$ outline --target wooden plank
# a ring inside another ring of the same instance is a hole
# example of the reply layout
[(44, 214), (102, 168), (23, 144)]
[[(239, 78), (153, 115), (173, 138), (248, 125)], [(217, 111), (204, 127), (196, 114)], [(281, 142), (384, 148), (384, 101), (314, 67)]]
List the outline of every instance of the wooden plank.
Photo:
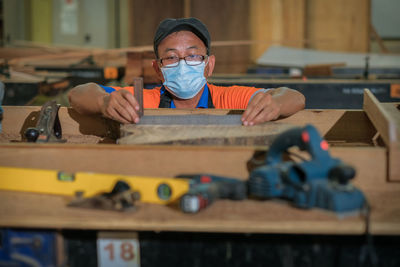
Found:
[(386, 111), (380, 104), (374, 95), (368, 89), (364, 89), (364, 99), (363, 108), (366, 113), (382, 137), (386, 144), (389, 144), (396, 141), (397, 137), (396, 134), (396, 130), (394, 122), (390, 119), (390, 115)]
[(392, 131), (396, 131), (397, 132), (393, 133), (392, 132), (393, 140), (398, 141), (400, 141), (400, 103), (381, 103), (378, 105), (380, 105), (389, 117), (393, 126), (391, 127), (395, 129), (392, 129)]
[(305, 0), (256, 0), (252, 1), (249, 1), (250, 9), (250, 15), (249, 20), (251, 32), (251, 40), (259, 42), (251, 47), (251, 59), (254, 61), (260, 57), (270, 45), (283, 45), (302, 48), (305, 42), (304, 38), (305, 30)]
[(129, 85), (131, 85), (134, 77), (139, 77), (143, 76), (143, 53), (141, 52), (127, 52), (127, 58), (125, 70), (124, 82)]
[(284, 124), (277, 122), (270, 122), (265, 124), (248, 127), (240, 125), (236, 126), (232, 125), (148, 125), (126, 125), (121, 128), (121, 133), (122, 137), (118, 140), (118, 144), (156, 144), (205, 145), (205, 146), (216, 145), (265, 146), (269, 146), (276, 135), (295, 126), (288, 124)]
[(8, 61), (15, 58), (20, 58), (48, 54), (49, 52), (43, 49), (37, 48), (31, 48), (25, 47), (27, 48), (9, 47), (1, 47), (0, 50), (0, 58), (1, 58)]
[(126, 84), (131, 85), (134, 78), (137, 77), (143, 77), (145, 83), (151, 84), (152, 83), (160, 83), (159, 79), (152, 66), (152, 62), (155, 58), (155, 53), (151, 50), (152, 51), (127, 51), (127, 57), (125, 69), (125, 73), (124, 80)]
[(0, 197), (0, 212), (5, 215), (0, 218), (0, 227), (16, 227), (70, 229), (98, 229), (144, 231), (170, 231), (213, 232), (269, 233), (317, 233), (340, 234), (361, 234), (363, 230), (363, 221), (359, 218), (353, 218), (349, 220), (338, 220), (333, 216), (316, 210), (305, 212), (280, 203), (255, 201), (250, 200), (232, 203), (228, 201), (219, 201), (209, 208), (198, 214), (194, 215), (184, 214), (178, 210), (163, 206), (139, 204), (139, 210), (135, 213), (120, 213), (104, 211), (81, 209), (66, 207), (66, 203), (71, 199), (44, 195), (34, 195), (21, 193), (1, 192)]
[(400, 181), (400, 112), (397, 106), (399, 104), (390, 104), (382, 105), (368, 89), (364, 89), (364, 103), (363, 108), (374, 125), (388, 148), (389, 157), (388, 168), (388, 179), (392, 181)]
[[(59, 115), (64, 135), (75, 136), (87, 136), (98, 137), (97, 142), (105, 137), (112, 137), (120, 133), (114, 131), (119, 128), (119, 124), (98, 115), (81, 115), (71, 108), (61, 107), (59, 111)], [(4, 112), (4, 117), (2, 122), (3, 130), (0, 134), (0, 143), (10, 142), (12, 140), (20, 141), (23, 133), (26, 128), (35, 126), (39, 112), (41, 107), (35, 106), (3, 106)], [(314, 124), (323, 136), (328, 133), (345, 114), (361, 114), (363, 111), (329, 110), (303, 110), (287, 118), (283, 118), (278, 122), (302, 126), (308, 123)], [(242, 114), (243, 110), (205, 109), (144, 109), (144, 115), (183, 115), (188, 114), (192, 115), (199, 114), (219, 115), (238, 114)], [(356, 129), (365, 129), (366, 120), (357, 120), (358, 125), (352, 125)]]
[[(375, 134), (375, 129), (363, 111), (355, 110), (348, 111), (344, 110), (303, 110), (289, 117), (276, 121), (282, 124), (286, 124), (299, 126), (303, 126), (308, 123), (313, 124), (328, 141), (335, 145), (373, 145), (372, 141)], [(74, 109), (61, 107), (59, 113), (63, 134), (63, 138), (67, 139), (67, 143), (76, 144), (114, 143), (120, 135), (119, 123), (109, 120), (97, 115), (87, 116), (78, 114)], [(21, 142), (24, 131), (29, 127), (35, 127), (40, 108), (27, 106), (22, 107), (14, 106), (3, 106), (4, 110), (4, 118), (2, 122), (3, 130), (0, 134), (0, 143)], [(190, 110), (172, 109), (145, 109), (144, 112), (146, 116), (179, 115), (198, 115), (202, 114), (207, 115), (219, 115), (242, 114), (243, 110), (225, 110), (215, 109), (211, 110), (197, 109)]]
[[(10, 227), (96, 229), (167, 231), (233, 232), (262, 233), (312, 233), (335, 234), (361, 234), (365, 228), (361, 217), (339, 219), (330, 214), (316, 210), (306, 211), (293, 208), (281, 202), (248, 200), (240, 202), (220, 201), (204, 211), (195, 215), (184, 214), (172, 207), (139, 204), (139, 212), (125, 214), (112, 212), (70, 208), (66, 207), (67, 198), (23, 193), (0, 192), (0, 226)], [(18, 148), (2, 145), (0, 149), (4, 152), (0, 156), (0, 165), (16, 164), (55, 168), (62, 167), (65, 171), (82, 170), (105, 170), (123, 173), (142, 173), (169, 176), (184, 172), (205, 172), (231, 176), (243, 179), (247, 178), (246, 162), (253, 152), (250, 148), (222, 148), (126, 147), (99, 145), (87, 146), (77, 145), (62, 149), (57, 145), (40, 147), (23, 145)], [(373, 234), (400, 234), (400, 193), (400, 184), (388, 184), (385, 179), (386, 152), (383, 148), (332, 148), (332, 154), (355, 166), (358, 170), (355, 182), (367, 195), (372, 207), (371, 230)], [(373, 170), (367, 166), (374, 166)]]
[[(365, 115), (363, 111), (355, 110), (348, 111), (344, 110), (303, 110), (287, 118), (282, 119), (277, 122), (284, 124), (303, 126), (308, 123), (313, 124), (328, 141), (344, 145), (358, 144), (371, 144), (375, 131), (369, 120)], [(82, 115), (77, 113), (74, 109), (61, 107), (59, 113), (64, 138), (70, 143), (96, 144), (97, 143), (114, 143), (119, 136), (119, 123), (104, 118), (98, 115)], [(20, 142), (25, 129), (35, 126), (40, 109), (40, 107), (28, 106), (21, 107), (15, 106), (3, 106), (4, 110), (4, 118), (2, 122), (3, 130), (0, 134), (0, 143)], [(198, 109), (187, 110), (175, 109), (145, 109), (144, 114), (150, 116), (173, 115), (191, 115), (210, 114), (217, 115), (242, 114), (244, 110), (228, 110), (214, 109), (210, 110)]]
[(305, 40), (306, 22), (306, 0), (283, 0), (283, 15), (282, 17), (284, 25), (283, 26), (283, 38), (280, 43), (287, 46), (301, 48), (305, 47), (307, 40)]
[(150, 176), (154, 175), (164, 177), (172, 177), (178, 174), (196, 172), (212, 172), (217, 174), (228, 175), (239, 178), (248, 176), (245, 162), (251, 158), (255, 148), (237, 148), (199, 147), (155, 146), (121, 146), (101, 144), (91, 145), (81, 145), (71, 144), (67, 146), (58, 144), (54, 144), (38, 145), (34, 144), (16, 144), (0, 145), (2, 152), (0, 156), (0, 165), (4, 166), (25, 167), (62, 170), (74, 172), (79, 171), (91, 171), (107, 173), (134, 174), (146, 176)]
[(400, 104), (392, 103), (382, 103), (381, 105), (388, 115), (389, 115), (392, 122), (397, 133), (396, 135), (393, 133), (396, 137), (396, 141), (391, 143), (388, 148), (389, 152), (388, 165), (389, 179), (395, 181), (400, 181), (400, 124)]
[[(130, 46), (139, 46), (153, 44), (153, 40), (156, 29), (161, 21), (166, 18), (179, 18), (184, 15), (184, 11), (183, 0), (166, 0), (162, 1), (154, 0), (132, 0), (130, 3), (130, 19), (131, 25), (129, 34), (130, 36)], [(153, 14), (150, 16), (147, 14)]]
[[(36, 144), (21, 143), (17, 144), (1, 144), (0, 165), (4, 166), (48, 169), (72, 172), (82, 171), (89, 172), (111, 173), (129, 175), (171, 177), (182, 173), (205, 172), (235, 177), (241, 179), (248, 178), (247, 162), (259, 148), (255, 147), (206, 147), (200, 146), (196, 147), (190, 146), (145, 146), (141, 145), (129, 146), (120, 146), (104, 144), (88, 145), (68, 144)], [(384, 190), (397, 187), (386, 181), (386, 149), (378, 147), (331, 147), (333, 156), (340, 158), (357, 168), (357, 179), (362, 179), (362, 183), (365, 189)], [(370, 166), (375, 166), (371, 170)]]
[[(212, 42), (217, 41), (246, 40), (250, 40), (249, 7), (251, 1), (245, 0), (237, 0), (233, 1), (229, 0), (220, 0), (216, 1), (208, 0), (191, 0), (191, 15), (199, 19), (206, 24), (211, 36)], [(230, 46), (228, 47), (212, 47), (211, 52), (216, 58), (214, 73), (245, 73), (249, 64), (251, 63), (249, 59), (250, 47), (246, 46)]]
[(331, 51), (364, 52), (369, 52), (370, 1), (368, 0), (355, 0), (351, 1), (341, 0), (334, 1), (324, 0), (308, 0), (306, 8), (307, 17), (306, 24), (306, 39), (310, 41), (307, 44), (307, 48)]
[(187, 18), (191, 17), (191, 0), (184, 0), (184, 15), (183, 17)]

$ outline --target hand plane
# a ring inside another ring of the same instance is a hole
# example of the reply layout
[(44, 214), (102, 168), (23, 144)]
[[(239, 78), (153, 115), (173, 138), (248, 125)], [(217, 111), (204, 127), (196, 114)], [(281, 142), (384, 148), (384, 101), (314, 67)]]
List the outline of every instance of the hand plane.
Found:
[(24, 132), (27, 142), (45, 143), (50, 142), (66, 142), (66, 140), (62, 140), (62, 131), (58, 113), (60, 106), (55, 100), (52, 100), (47, 102), (43, 105), (41, 109), (36, 127), (30, 127)]

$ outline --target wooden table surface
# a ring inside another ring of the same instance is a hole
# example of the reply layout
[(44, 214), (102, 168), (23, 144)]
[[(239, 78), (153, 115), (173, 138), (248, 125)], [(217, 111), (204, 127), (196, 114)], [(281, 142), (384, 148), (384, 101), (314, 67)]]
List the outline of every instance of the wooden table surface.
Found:
[[(68, 197), (0, 191), (0, 227), (20, 227), (33, 228), (156, 231), (228, 232), (253, 233), (300, 233), (323, 234), (362, 234), (365, 228), (365, 221), (361, 215), (339, 218), (331, 213), (317, 209), (303, 210), (293, 207), (282, 201), (268, 201), (248, 200), (236, 202), (228, 200), (220, 200), (198, 214), (185, 214), (172, 207), (140, 203), (138, 211), (134, 213), (123, 213), (67, 207)], [(5, 166), (53, 169), (68, 171), (92, 171), (97, 172), (170, 177), (180, 173), (209, 173), (247, 179), (246, 162), (258, 147), (131, 146), (126, 146), (99, 144), (47, 144), (41, 145), (18, 143), (9, 143), (10, 139), (20, 137), (22, 125), (28, 126), (27, 114), (39, 109), (34, 107), (16, 108), (12, 106), (4, 109), (8, 115), (3, 122), (3, 132), (0, 136), (0, 165)], [(332, 155), (355, 167), (358, 173), (353, 183), (365, 193), (372, 207), (371, 222), (371, 232), (375, 234), (392, 235), (400, 235), (400, 183), (387, 181), (387, 148), (380, 146), (373, 146), (368, 143), (375, 133), (372, 125), (363, 111), (348, 111), (342, 110), (310, 111), (306, 110), (281, 121), (298, 125), (313, 123), (332, 144), (340, 143), (331, 148)], [(60, 117), (65, 135), (81, 135), (83, 139), (97, 142), (103, 138), (105, 121), (88, 117), (80, 117), (70, 109), (61, 108)], [(213, 111), (223, 116), (228, 111)], [(154, 115), (157, 111), (144, 111)], [(168, 109), (164, 114), (172, 114)]]
[[(282, 201), (268, 201), (250, 200), (240, 201), (220, 200), (198, 214), (185, 214), (173, 207), (152, 204), (138, 203), (138, 211), (125, 213), (117, 212), (68, 207), (67, 204), (71, 198), (58, 196), (27, 193), (8, 192), (2, 191), (0, 195), (0, 226), (7, 227), (15, 227), (65, 229), (123, 230), (142, 231), (180, 231), (203, 232), (262, 233), (342, 234), (362, 234), (365, 229), (365, 221), (363, 215), (353, 215), (341, 218), (334, 214), (323, 210), (303, 210), (293, 207)], [(371, 229), (372, 234), (395, 235), (400, 234), (400, 195), (398, 190), (391, 192), (368, 192), (369, 200), (372, 204)]]

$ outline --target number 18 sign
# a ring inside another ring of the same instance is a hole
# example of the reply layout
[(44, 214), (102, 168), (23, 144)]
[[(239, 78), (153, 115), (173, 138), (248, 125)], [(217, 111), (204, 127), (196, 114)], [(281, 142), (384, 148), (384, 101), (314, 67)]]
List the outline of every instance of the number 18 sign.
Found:
[(137, 233), (133, 232), (98, 232), (97, 245), (98, 265), (101, 267), (115, 266), (116, 267), (140, 267), (140, 254), (138, 237)]

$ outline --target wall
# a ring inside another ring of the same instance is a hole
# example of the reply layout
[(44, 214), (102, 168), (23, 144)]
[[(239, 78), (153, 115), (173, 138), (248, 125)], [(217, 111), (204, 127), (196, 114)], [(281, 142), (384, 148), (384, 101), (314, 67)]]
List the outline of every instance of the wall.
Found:
[(3, 17), (4, 33), (3, 40), (6, 45), (19, 40), (30, 40), (30, 14), (29, 10), (30, 6), (28, 1), (24, 0), (3, 0)]
[(63, 0), (53, 0), (53, 26), (52, 30), (53, 34), (53, 44), (72, 45), (81, 46), (84, 42), (83, 35), (83, 31), (81, 27), (79, 27), (80, 23), (83, 23), (80, 14), (79, 10), (83, 9), (82, 1), (74, 0), (70, 1), (70, 3), (66, 3), (69, 1)]
[(166, 18), (175, 18), (183, 16), (183, 0), (165, 0), (161, 1), (157, 0), (131, 0), (129, 3), (129, 22), (130, 27), (129, 31), (130, 41), (130, 46), (134, 46), (153, 45), (153, 38), (157, 27), (162, 20)]
[(400, 9), (400, 0), (372, 0), (372, 23), (379, 35), (383, 38), (395, 38), (400, 39), (400, 13), (399, 15)]
[(53, 0), (53, 43), (58, 44), (90, 47), (107, 48), (112, 48), (116, 46), (115, 37), (115, 4), (118, 1), (108, 0)]
[[(190, 16), (196, 17), (203, 21), (208, 27), (213, 42), (221, 41), (250, 40), (249, 23), (249, 0), (235, 0), (233, 5), (231, 0), (206, 1), (204, 0), (191, 0)], [(234, 73), (245, 72), (249, 64), (250, 48), (249, 46), (243, 46), (238, 45), (234, 46), (220, 46), (212, 47), (211, 51), (216, 57), (215, 73)]]
[(129, 21), (129, 17), (130, 13), (129, 4), (130, 0), (116, 0), (117, 3), (116, 8), (116, 13), (115, 11), (116, 17), (116, 47), (128, 47), (129, 45), (129, 40), (130, 38), (128, 33), (130, 28)]
[(131, 10), (130, 25), (130, 46), (151, 45), (154, 32), (159, 22), (166, 17), (179, 17), (188, 16), (199, 17), (208, 27), (215, 45), (219, 41), (247, 41), (247, 45), (221, 45), (212, 47), (212, 52), (216, 55), (217, 61), (215, 72), (238, 73), (246, 71), (249, 65), (262, 55), (269, 46), (274, 44), (302, 48), (309, 48), (332, 51), (357, 52), (365, 52), (369, 51), (370, 0), (335, 0), (239, 0), (168, 0), (160, 2), (155, 0), (132, 0), (130, 6)]
[(83, 0), (83, 12), (81, 13), (82, 19), (82, 24), (80, 24), (84, 30), (85, 46), (93, 47), (110, 48), (115, 47), (115, 22), (114, 18), (115, 14), (115, 6), (113, 2), (115, 0)]
[[(202, 0), (165, 0), (161, 2), (156, 0), (135, 0), (130, 2), (130, 19), (129, 23), (130, 27), (129, 32), (131, 46), (152, 45), (155, 31), (160, 22), (166, 18), (196, 17), (203, 21), (207, 26), (213, 41), (224, 40), (246, 40), (250, 39), (248, 17), (248, 0), (234, 0), (233, 5), (231, 0), (208, 1)], [(211, 53), (215, 55), (217, 59), (217, 63), (215, 68), (215, 72), (245, 72), (249, 63), (249, 46), (227, 46), (225, 47), (212, 47)]]
[(307, 47), (320, 50), (351, 52), (369, 52), (370, 26), (370, 0), (337, 0), (333, 1), (329, 0), (307, 0), (306, 11), (306, 32), (305, 37), (307, 40)]
[(250, 25), (251, 39), (256, 42), (251, 46), (251, 59), (254, 61), (265, 52), (266, 49), (271, 45), (282, 45), (301, 48), (305, 46), (305, 8), (306, 0), (254, 0), (250, 2)]
[[(370, 11), (371, 7), (370, 0), (248, 0), (89, 0), (4, 0), (5, 35), (9, 35), (12, 40), (18, 39), (50, 42), (56, 44), (105, 48), (152, 45), (154, 33), (160, 21), (165, 18), (191, 16), (198, 17), (208, 25), (214, 45), (211, 51), (217, 56), (216, 72), (224, 72), (228, 73), (243, 72), (272, 44), (303, 48), (311, 48), (323, 50), (357, 52), (369, 52)], [(230, 41), (234, 43), (221, 45), (218, 41)], [(66, 8), (65, 3), (74, 3), (72, 7)], [(239, 45), (238, 40), (247, 42)], [(46, 24), (50, 16), (52, 22)]]
[(31, 41), (38, 43), (52, 44), (52, 23), (51, 25), (52, 17), (52, 0), (36, 0), (30, 2), (31, 8), (30, 10), (31, 14), (31, 25), (30, 29), (31, 33)]

